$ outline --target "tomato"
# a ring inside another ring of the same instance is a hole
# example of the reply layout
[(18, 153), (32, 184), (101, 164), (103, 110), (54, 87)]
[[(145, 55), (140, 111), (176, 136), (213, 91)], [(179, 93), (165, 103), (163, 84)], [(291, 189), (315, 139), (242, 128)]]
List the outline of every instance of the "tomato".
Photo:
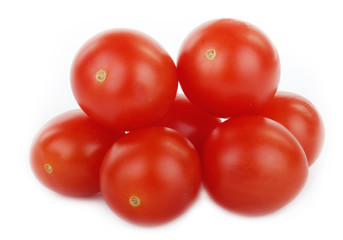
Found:
[(196, 151), (192, 144), (184, 137), (172, 129), (161, 127), (150, 127), (132, 131), (120, 139), (114, 144), (106, 155), (102, 164), (100, 174), (100, 181), (101, 191), (106, 202), (113, 211), (125, 219), (133, 223), (144, 225), (155, 225), (165, 223), (175, 218), (185, 211), (195, 199), (199, 191), (201, 180), (201, 164)]
[(155, 40), (144, 34), (136, 31), (119, 29), (105, 32), (95, 36), (86, 43), (80, 50), (73, 63), (71, 71), (71, 82), (73, 93), (79, 105), (92, 119), (109, 128), (113, 129), (130, 130), (148, 125), (151, 123), (160, 119), (165, 115), (175, 99), (178, 84), (175, 64), (169, 55)]
[(201, 156), (203, 150), (203, 146), (207, 138), (211, 131), (221, 123), (220, 119), (206, 113), (196, 107), (191, 103), (182, 95), (177, 95), (176, 99), (174, 103), (167, 114), (162, 120), (161, 125), (171, 128), (177, 131), (190, 140)]
[(282, 125), (272, 120), (258, 116), (241, 117), (231, 118), (223, 123), (211, 133), (204, 147), (203, 166), (203, 182), (206, 189), (209, 194), (218, 204), (227, 209), (234, 212), (247, 215), (261, 215), (273, 212), (284, 206), (289, 202), (300, 192), (306, 181), (308, 173), (308, 166), (305, 154), (301, 146), (294, 136)]
[(191, 32), (181, 47), (177, 62), (177, 71), (180, 84), (187, 98), (195, 105), (205, 111), (219, 117), (226, 118), (232, 116), (255, 114), (273, 97), (278, 87), (280, 74), (280, 63), (277, 51), (265, 34), (255, 27), (247, 23), (231, 19), (220, 19), (207, 22), (201, 25)]
[(71, 196), (88, 196), (99, 192), (99, 172), (101, 163), (105, 154), (108, 149), (121, 134), (118, 132), (112, 132), (98, 125), (80, 110), (73, 110), (62, 114), (49, 121), (41, 130), (33, 141), (30, 158), (32, 170), (40, 182), (48, 188), (58, 193)]
[(299, 95), (288, 92), (277, 92), (271, 102), (262, 110), (261, 115), (277, 121), (287, 128), (299, 141), (305, 152), (309, 165), (312, 165), (319, 155), (322, 148), (324, 137), (324, 125), (321, 117), (315, 106), (310, 101)]

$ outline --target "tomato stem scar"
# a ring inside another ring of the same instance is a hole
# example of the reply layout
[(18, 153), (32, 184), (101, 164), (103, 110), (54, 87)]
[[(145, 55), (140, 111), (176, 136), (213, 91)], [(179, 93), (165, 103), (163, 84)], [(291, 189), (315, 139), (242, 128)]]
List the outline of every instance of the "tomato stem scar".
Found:
[(135, 196), (131, 196), (129, 200), (131, 206), (136, 207), (140, 205), (140, 199), (139, 198)]
[(96, 80), (100, 82), (102, 82), (106, 79), (106, 75), (107, 77), (106, 71), (105, 71), (101, 69), (97, 71), (96, 76)]
[(51, 174), (53, 170), (52, 166), (49, 164), (45, 164), (44, 167), (45, 171), (49, 174)]
[(215, 49), (209, 49), (208, 51), (207, 49), (206, 55), (207, 59), (211, 61), (212, 60), (216, 57), (216, 53)]

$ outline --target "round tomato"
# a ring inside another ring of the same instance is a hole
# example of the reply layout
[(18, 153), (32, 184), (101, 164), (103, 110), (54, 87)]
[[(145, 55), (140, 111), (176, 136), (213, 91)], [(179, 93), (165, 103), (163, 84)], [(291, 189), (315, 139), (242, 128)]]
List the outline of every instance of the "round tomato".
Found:
[(284, 206), (294, 198), (300, 191), (304, 185), (307, 178), (308, 170), (308, 166), (305, 154), (299, 143), (293, 135), (282, 125), (272, 120), (258, 116), (241, 117), (231, 118), (223, 123), (212, 132), (205, 145), (203, 160), (203, 179), (204, 185), (210, 196), (218, 203), (226, 209), (239, 213), (249, 215), (260, 215), (272, 212)]
[(185, 211), (195, 199), (199, 191), (201, 180), (201, 164), (196, 151), (192, 144), (184, 137), (172, 129), (161, 127), (151, 127), (132, 131), (117, 141), (111, 148), (106, 155), (102, 164), (100, 174), (100, 181), (101, 191), (106, 202), (112, 210), (120, 216), (129, 221), (137, 224), (148, 225), (153, 225), (165, 223), (175, 218)]
[(171, 58), (163, 48), (153, 39), (142, 33), (131, 30), (121, 30), (108, 31), (97, 35), (88, 41), (81, 49), (75, 58), (71, 71), (71, 84), (74, 95), (78, 103), (85, 113), (101, 124), (112, 129), (130, 130), (144, 126), (162, 118), (167, 112), (174, 100), (176, 95), (178, 82), (175, 64)]
[(30, 158), (33, 171), (40, 182), (48, 188), (58, 193), (71, 196), (88, 196), (93, 194), (99, 192), (99, 172), (102, 160), (107, 150), (121, 134), (112, 132), (100, 126), (92, 120), (80, 110), (73, 110), (62, 114), (56, 117), (47, 123), (37, 135), (32, 145)]
[(305, 152), (309, 165), (312, 165), (319, 155), (323, 144), (324, 136), (324, 125), (320, 115), (313, 104), (302, 96), (288, 92), (277, 92), (271, 102), (262, 110), (261, 115), (277, 121), (287, 128), (299, 141)]
[(219, 117), (225, 118), (232, 116), (254, 114), (258, 112), (274, 95), (278, 86), (280, 74), (280, 66), (279, 57), (277, 51), (268, 38), (257, 28), (247, 23), (231, 19), (221, 19), (205, 23), (191, 32), (184, 42), (181, 48), (177, 63), (177, 70), (178, 76), (182, 89), (189, 100), (195, 105), (207, 112)]
[(190, 140), (194, 146), (197, 150), (201, 157), (203, 146), (207, 138), (211, 131), (221, 123), (220, 119), (206, 113), (196, 107), (191, 103), (182, 95), (177, 95), (176, 99), (174, 103), (168, 112), (166, 116), (162, 119), (161, 125), (171, 128), (177, 131)]

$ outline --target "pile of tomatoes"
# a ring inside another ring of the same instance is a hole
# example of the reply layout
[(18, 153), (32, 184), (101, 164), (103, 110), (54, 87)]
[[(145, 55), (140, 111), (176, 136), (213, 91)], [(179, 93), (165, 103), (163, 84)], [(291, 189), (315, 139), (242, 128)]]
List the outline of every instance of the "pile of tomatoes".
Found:
[[(106, 203), (116, 214), (130, 222), (143, 225), (157, 225), (173, 220), (187, 210), (195, 200), (202, 184), (213, 200), (227, 210), (246, 215), (262, 215), (276, 211), (294, 199), (304, 185), (307, 178), (309, 166), (317, 159), (323, 142), (324, 128), (320, 115), (312, 104), (302, 96), (287, 92), (277, 92), (280, 76), (280, 62), (276, 48), (262, 31), (248, 23), (231, 19), (220, 19), (204, 23), (192, 31), (181, 46), (176, 65), (168, 54), (155, 40), (140, 32), (123, 29), (115, 29), (98, 34), (85, 43), (76, 56), (71, 69), (71, 84), (74, 96), (81, 109), (63, 113), (46, 124), (34, 139), (30, 155), (32, 169), (36, 176), (46, 187), (60, 194), (79, 197), (92, 195), (100, 191)], [(184, 94), (177, 95), (179, 83)]]

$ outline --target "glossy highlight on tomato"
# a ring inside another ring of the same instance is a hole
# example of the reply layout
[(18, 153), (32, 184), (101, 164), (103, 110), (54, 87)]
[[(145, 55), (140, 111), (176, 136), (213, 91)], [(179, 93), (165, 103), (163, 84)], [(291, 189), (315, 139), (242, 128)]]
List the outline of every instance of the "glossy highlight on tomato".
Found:
[(64, 195), (80, 197), (89, 196), (99, 192), (99, 172), (102, 160), (108, 149), (123, 133), (119, 132), (113, 132), (99, 125), (92, 120), (84, 113), (80, 110), (73, 110), (64, 113), (50, 120), (40, 131), (34, 140), (31, 148), (30, 159), (32, 170), (39, 181), (48, 188), (56, 192)]
[(260, 115), (274, 120), (280, 123), (284, 126), (297, 138), (304, 150), (309, 164), (311, 166), (319, 156), (323, 145), (324, 137), (324, 126), (323, 121), (318, 111), (310, 101), (303, 97), (297, 94), (288, 92), (277, 92), (274, 97), (262, 111)]
[(258, 116), (241, 117), (231, 118), (223, 123), (212, 132), (205, 145), (203, 160), (203, 182), (206, 189), (209, 194), (218, 204), (227, 209), (234, 212), (246, 215), (261, 215), (273, 212), (281, 208), (294, 199), (303, 187), (306, 181), (308, 172), (308, 165), (305, 154), (301, 146), (295, 137), (282, 125), (272, 120)]
[(207, 22), (199, 26), (190, 33), (183, 43), (181, 47), (177, 62), (177, 71), (179, 80), (183, 91), (189, 100), (195, 105), (203, 110), (216, 116), (224, 118), (241, 115), (250, 115), (258, 113), (265, 104), (272, 99), (278, 87), (280, 75), (280, 63), (278, 54), (275, 47), (263, 32), (254, 26), (248, 23), (232, 19), (220, 19)]
[(150, 127), (132, 131), (117, 141), (110, 149), (106, 155), (102, 164), (100, 174), (100, 181), (101, 191), (105, 201), (112, 210), (121, 217), (130, 222), (142, 225), (157, 225), (169, 222), (182, 214), (194, 202), (199, 191), (201, 180), (201, 164), (197, 152), (191, 143), (184, 137), (174, 130), (163, 127)]
[(160, 119), (165, 115), (175, 99), (178, 84), (175, 64), (172, 59), (164, 49), (152, 38), (140, 32), (132, 30), (117, 29), (104, 32), (97, 35), (90, 39), (79, 51), (74, 60), (71, 70), (71, 84), (74, 96), (80, 106), (86, 114), (99, 123), (109, 128), (117, 130), (130, 130), (146, 126)]

